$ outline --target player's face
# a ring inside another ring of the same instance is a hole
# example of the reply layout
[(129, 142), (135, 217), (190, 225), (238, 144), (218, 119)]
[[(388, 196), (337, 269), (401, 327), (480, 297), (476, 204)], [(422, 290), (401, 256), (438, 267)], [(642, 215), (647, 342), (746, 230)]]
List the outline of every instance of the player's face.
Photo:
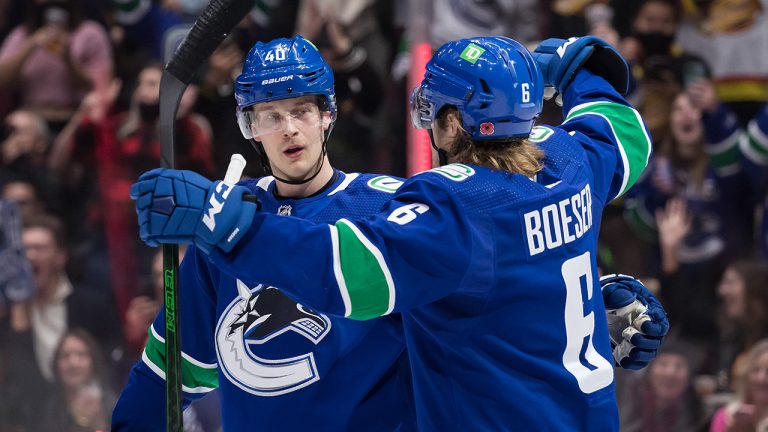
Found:
[(322, 144), (325, 130), (331, 125), (330, 113), (326, 111), (320, 111), (314, 96), (281, 100), (254, 105), (254, 121), (250, 124), (255, 139), (261, 142), (267, 155), (273, 172), (276, 176), (293, 180), (304, 179), (313, 173), (317, 168), (322, 150)]
[(85, 342), (78, 338), (73, 336), (67, 336), (62, 344), (57, 361), (58, 374), (64, 386), (71, 388), (76, 388), (88, 383), (91, 378), (93, 365), (91, 355), (88, 347)]

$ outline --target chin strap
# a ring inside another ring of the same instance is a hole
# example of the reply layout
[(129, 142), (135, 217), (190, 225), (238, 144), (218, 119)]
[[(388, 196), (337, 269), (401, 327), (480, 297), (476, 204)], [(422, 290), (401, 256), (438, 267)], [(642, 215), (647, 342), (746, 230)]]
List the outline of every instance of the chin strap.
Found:
[(261, 165), (267, 175), (271, 175), (278, 181), (292, 185), (299, 185), (307, 183), (313, 180), (320, 172), (324, 164), (326, 153), (327, 155), (327, 145), (329, 137), (335, 123), (335, 121), (330, 124), (329, 129), (324, 134), (321, 153), (316, 164), (317, 168), (313, 174), (309, 177), (301, 180), (292, 180), (280, 178), (273, 173), (267, 156), (262, 143), (253, 139), (250, 140), (252, 145), (257, 152), (258, 153)]
[(439, 162), (439, 166), (443, 166), (448, 164), (448, 154), (445, 150), (441, 149), (436, 146), (434, 138), (432, 129), (427, 129), (429, 135), (432, 148), (436, 150), (438, 154)]

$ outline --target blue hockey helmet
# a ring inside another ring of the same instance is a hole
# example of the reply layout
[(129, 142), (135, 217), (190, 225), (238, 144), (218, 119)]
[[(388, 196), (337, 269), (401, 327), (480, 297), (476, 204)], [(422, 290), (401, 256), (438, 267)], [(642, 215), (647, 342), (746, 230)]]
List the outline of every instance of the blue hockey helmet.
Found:
[(420, 86), (415, 89), (411, 97), (411, 112), (413, 124), (416, 128), (429, 129), (443, 107), (452, 105), (460, 112), (464, 128), (474, 140), (499, 140), (514, 137), (525, 137), (529, 135), (535, 120), (542, 111), (544, 85), (542, 76), (536, 63), (527, 49), (516, 41), (503, 37), (479, 37), (448, 42), (438, 49), (426, 67), (425, 77)]
[(336, 107), (333, 72), (313, 44), (299, 35), (291, 39), (279, 38), (266, 43), (257, 42), (247, 55), (242, 72), (235, 81), (235, 93), (238, 123), (245, 139), (252, 139), (250, 112), (247, 108), (253, 105), (266, 102), (310, 95), (321, 96), (321, 110), (330, 111), (332, 123), (336, 118)]

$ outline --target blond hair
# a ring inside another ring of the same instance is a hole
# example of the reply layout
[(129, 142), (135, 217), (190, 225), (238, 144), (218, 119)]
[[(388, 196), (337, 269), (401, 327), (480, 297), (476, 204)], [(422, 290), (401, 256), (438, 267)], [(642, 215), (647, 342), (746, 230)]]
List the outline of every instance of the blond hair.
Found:
[[(492, 169), (525, 175), (527, 177), (532, 177), (543, 168), (542, 160), (545, 156), (543, 151), (528, 139), (524, 137), (490, 141), (473, 140), (467, 131), (460, 127), (460, 132), (450, 147), (449, 156), (450, 161), (487, 167)], [(441, 112), (438, 118), (438, 125), (442, 128), (446, 126), (448, 114), (453, 113), (460, 119), (460, 115), (455, 108), (449, 107)]]

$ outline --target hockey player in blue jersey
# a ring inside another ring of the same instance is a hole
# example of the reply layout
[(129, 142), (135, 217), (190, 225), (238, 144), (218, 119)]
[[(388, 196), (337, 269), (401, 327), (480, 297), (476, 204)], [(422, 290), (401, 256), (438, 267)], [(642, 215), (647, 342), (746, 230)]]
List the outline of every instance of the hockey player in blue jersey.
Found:
[[(297, 430), (338, 431), (367, 430), (378, 431), (409, 430), (413, 422), (410, 377), (399, 315), (370, 321), (351, 321), (317, 312), (294, 301), (260, 280), (228, 276), (209, 261), (198, 245), (189, 248), (180, 268), (180, 294), (181, 337), (185, 405), (219, 387), (224, 431), (293, 431)], [(337, 114), (332, 70), (308, 41), (298, 37), (254, 45), (236, 82), (238, 113), (246, 138), (251, 139), (271, 176), (241, 182), (241, 186), (261, 202), (261, 211), (303, 218), (320, 223), (333, 223), (343, 216), (356, 218), (376, 213), (403, 182), (396, 178), (366, 174), (346, 174), (331, 167), (324, 149)], [(149, 339), (141, 361), (134, 367), (113, 415), (114, 431), (161, 431), (165, 424), (165, 404), (164, 315), (162, 309), (150, 329)], [(292, 257), (293, 266), (298, 272), (304, 257)], [(253, 121), (261, 128), (250, 128)]]
[[(650, 145), (639, 117), (606, 81), (586, 70), (596, 65), (609, 66), (611, 83), (626, 83), (626, 65), (606, 44), (593, 38), (544, 44), (537, 60), (545, 66), (547, 83), (564, 93), (566, 106), (578, 108), (564, 126), (531, 129), (540, 110), (543, 85), (538, 66), (522, 46), (505, 38), (482, 38), (451, 42), (438, 51), (415, 98), (417, 124), (431, 128), (442, 159), (458, 162), (415, 176), (397, 190), (383, 212), (366, 218), (349, 216), (329, 225), (257, 211), (254, 204), (242, 200), (249, 189), (213, 183), (187, 172), (153, 169), (132, 187), (145, 242), (194, 242), (224, 274), (269, 283), (316, 310), (363, 321), (402, 310), (413, 372), (419, 428), (425, 430), (617, 430), (611, 354), (602, 298), (593, 294), (598, 285), (593, 251), (602, 205), (631, 186), (647, 160)], [(635, 320), (633, 297), (647, 298), (647, 290), (633, 281), (618, 279), (606, 284), (606, 297), (615, 313), (633, 324), (623, 336), (638, 347), (614, 350), (614, 356), (623, 366), (645, 354), (648, 361), (667, 328), (661, 308), (651, 300)], [(254, 114), (245, 121), (254, 136), (274, 121)], [(343, 399), (358, 386), (352, 378), (332, 391)], [(281, 128), (298, 117), (285, 112), (280, 117)], [(559, 61), (552, 56), (560, 45), (563, 52)]]

